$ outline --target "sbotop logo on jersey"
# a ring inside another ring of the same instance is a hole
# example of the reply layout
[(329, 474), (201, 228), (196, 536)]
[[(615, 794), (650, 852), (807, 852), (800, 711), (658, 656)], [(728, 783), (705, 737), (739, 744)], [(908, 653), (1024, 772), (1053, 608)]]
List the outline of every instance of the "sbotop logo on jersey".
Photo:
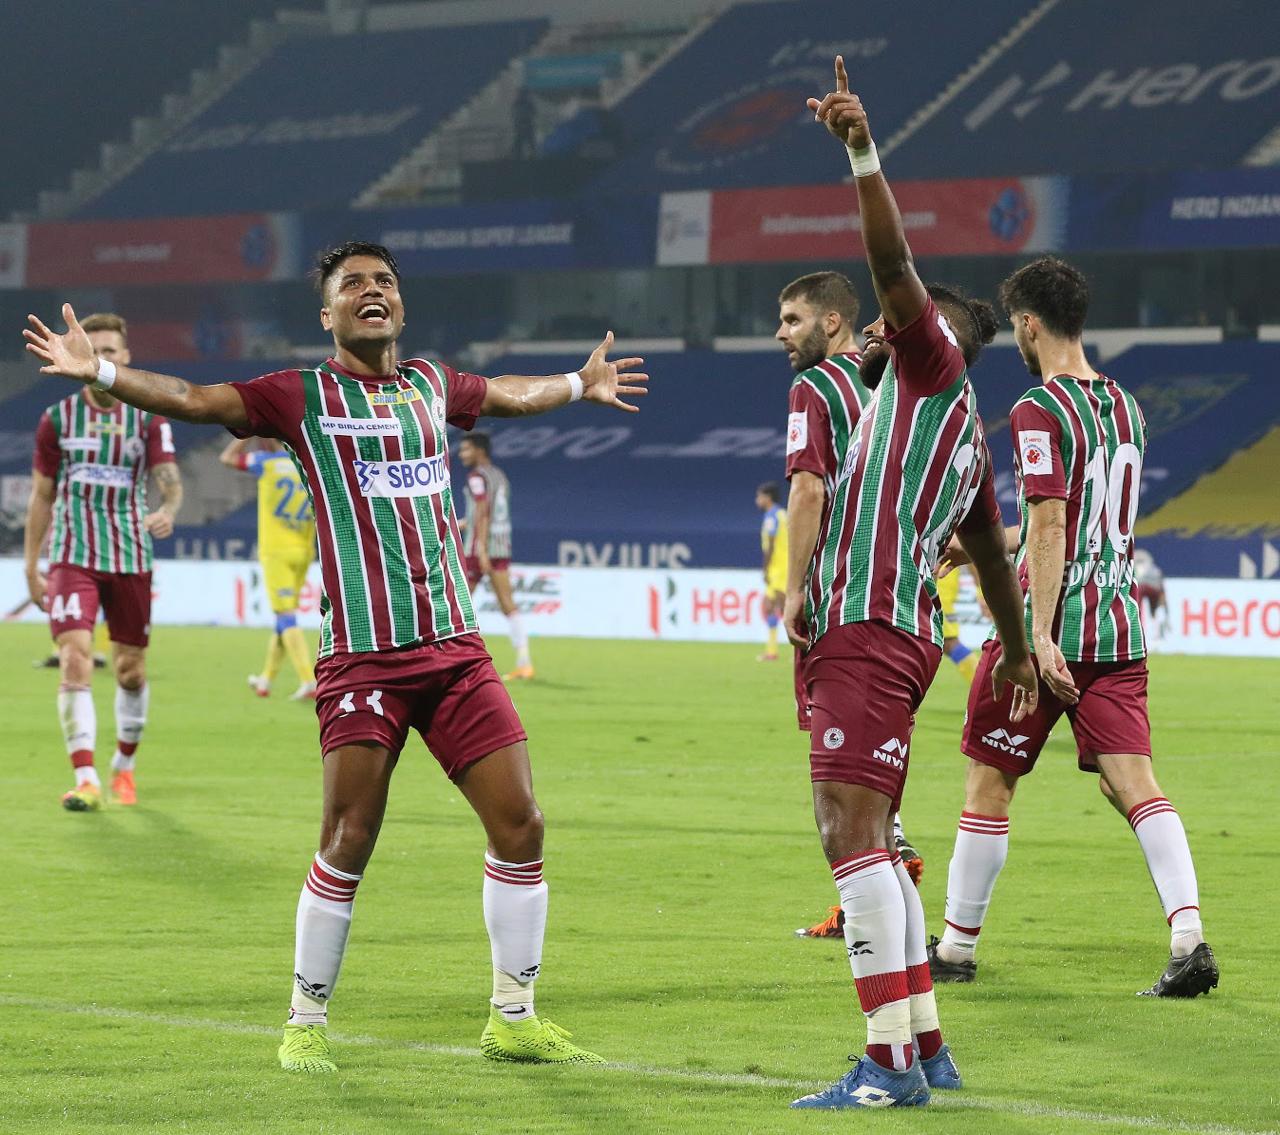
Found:
[(1015, 735), (1002, 728), (998, 728), (985, 735), (983, 741), (989, 746), (1001, 752), (1024, 759), (1028, 757), (1026, 749), (1022, 747), (1029, 739), (1029, 735)]
[(134, 477), (133, 470), (129, 467), (106, 464), (76, 463), (71, 466), (68, 472), (68, 480), (73, 483), (118, 488), (132, 487)]
[(410, 461), (354, 461), (353, 466), (360, 492), (367, 497), (408, 497), (441, 494), (448, 485), (447, 459), (443, 454)]

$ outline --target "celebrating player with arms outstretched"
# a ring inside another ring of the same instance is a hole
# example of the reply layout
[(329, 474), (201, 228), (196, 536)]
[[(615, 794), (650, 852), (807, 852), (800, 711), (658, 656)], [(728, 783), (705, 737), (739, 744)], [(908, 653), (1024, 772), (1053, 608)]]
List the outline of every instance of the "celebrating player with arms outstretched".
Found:
[[(47, 408), (37, 427), (32, 490), (25, 532), (26, 571), (32, 600), (47, 609), (60, 663), (58, 711), (77, 784), (61, 798), (70, 811), (95, 811), (101, 806), (100, 780), (94, 762), (96, 719), (90, 684), (93, 670), (92, 638), (99, 605), (103, 608), (112, 644), (117, 691), (115, 700), (116, 746), (112, 761), (112, 795), (118, 804), (136, 805), (135, 756), (147, 718), (149, 693), (144, 662), (150, 634), (152, 587), (152, 537), (169, 537), (183, 494), (170, 425), (161, 417), (124, 405), (104, 391), (86, 388)], [(126, 320), (110, 312), (87, 316), (82, 326), (81, 347), (109, 363), (129, 361)], [(146, 511), (147, 471), (153, 472), (164, 501), (158, 509)], [(52, 523), (48, 579), (38, 571), (39, 550)]]
[(44, 372), (104, 386), (131, 406), (283, 441), (301, 466), (315, 509), (324, 592), (317, 677), (325, 797), (320, 842), (298, 904), (293, 1003), (278, 1057), (286, 1070), (333, 1072), (325, 1016), (347, 942), (354, 896), (382, 823), (390, 778), (410, 726), (416, 729), (482, 821), (489, 841), (484, 859), (483, 909), (492, 949), (494, 988), (480, 1050), (493, 1060), (574, 1063), (601, 1062), (534, 1013), (533, 984), (539, 973), (547, 907), (542, 858), (543, 818), (534, 798), (524, 729), (476, 629), (450, 490), (446, 422), (470, 429), (480, 415), (519, 416), (546, 412), (579, 398), (634, 412), (619, 396), (644, 394), (638, 357), (608, 362), (611, 332), (578, 372), (540, 377), (506, 376), (489, 380), (418, 358), (398, 362), (397, 343), (405, 320), (399, 272), (391, 252), (379, 245), (353, 241), (323, 255), (318, 263), (322, 326), (333, 334), (335, 354), (315, 369), (281, 371), (247, 383), (195, 386), (180, 378), (100, 365), (69, 304), (62, 308), (69, 330), (58, 336), (33, 315), (25, 335)]
[[(784, 621), (792, 641), (809, 646), (805, 678), (813, 710), (811, 760), (815, 816), (844, 910), (846, 946), (868, 1032), (866, 1056), (832, 1087), (792, 1103), (804, 1109), (926, 1104), (931, 1087), (960, 1087), (960, 1077), (940, 1032), (925, 953), (923, 908), (894, 848), (891, 818), (902, 797), (914, 716), (941, 661), (942, 623), (933, 576), (937, 556), (957, 530), (974, 557), (1006, 652), (993, 681), (1016, 683), (1014, 718), (1035, 707), (1036, 681), (1023, 631), (1020, 593), (1007, 556), (988, 455), (967, 368), (994, 332), (994, 315), (948, 289), (926, 289), (915, 272), (896, 203), (879, 166), (862, 103), (849, 92), (842, 59), (836, 58), (836, 90), (808, 105), (847, 149), (854, 169), (866, 253), (882, 315), (866, 329), (860, 378), (875, 393), (855, 429), (818, 440), (792, 436), (791, 557)], [(832, 423), (839, 424), (846, 396), (838, 387), (827, 395)]]
[[(949, 874), (944, 937), (931, 945), (930, 959), (935, 978), (971, 981), (976, 971), (974, 953), (992, 893), (1007, 854), (1010, 805), (1019, 777), (1031, 772), (1055, 722), (1066, 712), (1076, 739), (1080, 769), (1101, 774), (1100, 788), (1137, 835), (1171, 930), (1171, 959), (1148, 995), (1193, 997), (1217, 985), (1219, 972), (1212, 951), (1203, 938), (1195, 870), (1183, 824), (1152, 775), (1144, 636), (1135, 589), (1132, 536), (1138, 504), (1147, 426), (1132, 394), (1088, 365), (1081, 340), (1088, 304), (1088, 284), (1077, 268), (1046, 256), (1019, 269), (1000, 288), (1027, 369), (1043, 381), (1017, 401), (1010, 415), (1022, 527), (1011, 530), (1010, 551), (1016, 551), (1026, 598), (1026, 621), (1043, 680), (1039, 708), (1012, 733), (1007, 728), (1008, 708), (982, 679), (1000, 661), (1000, 644), (988, 641), (971, 692), (961, 749), (969, 758), (964, 805)], [(962, 562), (965, 550), (952, 548), (947, 558)]]

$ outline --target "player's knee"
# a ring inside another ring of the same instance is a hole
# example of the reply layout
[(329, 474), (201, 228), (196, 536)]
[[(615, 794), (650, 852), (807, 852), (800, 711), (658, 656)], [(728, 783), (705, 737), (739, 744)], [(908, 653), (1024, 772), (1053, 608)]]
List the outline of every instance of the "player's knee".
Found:
[(380, 817), (375, 817), (358, 808), (351, 808), (331, 816), (326, 816), (321, 836), (321, 853), (326, 862), (339, 869), (356, 873), (362, 872), (372, 854), (380, 826)]
[(87, 686), (90, 682), (93, 670), (92, 652), (89, 646), (76, 643), (61, 643), (58, 648), (60, 675), (61, 681), (66, 684), (78, 686)]
[(509, 862), (527, 862), (541, 857), (545, 823), (542, 812), (531, 798), (527, 803), (508, 812), (489, 834), (491, 841), (499, 859)]
[(133, 691), (139, 690), (146, 682), (145, 662), (141, 656), (124, 656), (116, 658), (115, 665), (115, 672), (118, 685), (126, 690)]

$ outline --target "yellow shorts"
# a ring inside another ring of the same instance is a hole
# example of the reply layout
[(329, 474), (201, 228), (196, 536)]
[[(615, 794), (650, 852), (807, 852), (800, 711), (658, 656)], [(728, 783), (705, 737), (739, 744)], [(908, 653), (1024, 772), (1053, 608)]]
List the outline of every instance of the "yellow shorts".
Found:
[(277, 614), (288, 613), (297, 610), (301, 590), (305, 582), (308, 569), (313, 558), (310, 546), (297, 549), (277, 551), (264, 555), (261, 560), (264, 581), (272, 611)]
[(958, 571), (952, 571), (949, 575), (936, 581), (937, 592), (944, 619), (943, 628), (944, 639), (959, 638), (959, 625), (955, 618), (955, 609), (959, 591), (960, 576)]
[(771, 596), (775, 594), (785, 594), (786, 586), (786, 573), (785, 568), (780, 571), (775, 570), (771, 570), (766, 577), (765, 584), (767, 593)]

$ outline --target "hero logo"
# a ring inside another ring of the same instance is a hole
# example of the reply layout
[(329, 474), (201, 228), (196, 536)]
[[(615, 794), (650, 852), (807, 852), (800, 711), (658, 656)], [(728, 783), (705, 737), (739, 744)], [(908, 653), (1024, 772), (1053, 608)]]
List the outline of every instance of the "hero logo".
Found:
[(823, 744), (829, 750), (839, 749), (844, 743), (845, 739), (845, 735), (842, 730), (837, 727), (831, 727), (824, 732), (823, 739)]
[(1088, 78), (1081, 76), (1068, 85), (1073, 76), (1072, 67), (1063, 60), (1042, 71), (1033, 83), (1017, 73), (999, 82), (963, 119), (968, 130), (976, 131), (1003, 111), (1022, 121), (1046, 103), (1050, 91), (1058, 97), (1059, 109), (1071, 114), (1090, 109), (1112, 111), (1124, 106), (1144, 110), (1172, 104), (1190, 105), (1209, 95), (1231, 104), (1257, 98), (1280, 84), (1280, 58), (1272, 57), (1250, 60), (1234, 59), (1203, 67), (1186, 61), (1162, 67), (1138, 67), (1126, 74), (1108, 69)]
[(794, 412), (789, 414), (788, 421), (786, 451), (787, 455), (803, 450), (807, 444), (807, 414), (803, 412)]
[(984, 743), (1001, 752), (1025, 759), (1029, 756), (1027, 752), (1022, 746), (1029, 740), (1029, 735), (1014, 735), (1002, 728), (991, 731), (983, 737)]
[(410, 461), (376, 461), (368, 462), (357, 459), (352, 463), (360, 491), (365, 497), (409, 497), (440, 494), (447, 488), (449, 482), (446, 456), (444, 454)]
[(874, 758), (900, 770), (905, 768), (908, 749), (907, 744), (897, 738), (890, 738), (875, 750), (873, 754)]
[(1022, 466), (1026, 473), (1036, 475), (1047, 475), (1053, 473), (1052, 449), (1048, 431), (1026, 430), (1019, 432), (1019, 447)]

